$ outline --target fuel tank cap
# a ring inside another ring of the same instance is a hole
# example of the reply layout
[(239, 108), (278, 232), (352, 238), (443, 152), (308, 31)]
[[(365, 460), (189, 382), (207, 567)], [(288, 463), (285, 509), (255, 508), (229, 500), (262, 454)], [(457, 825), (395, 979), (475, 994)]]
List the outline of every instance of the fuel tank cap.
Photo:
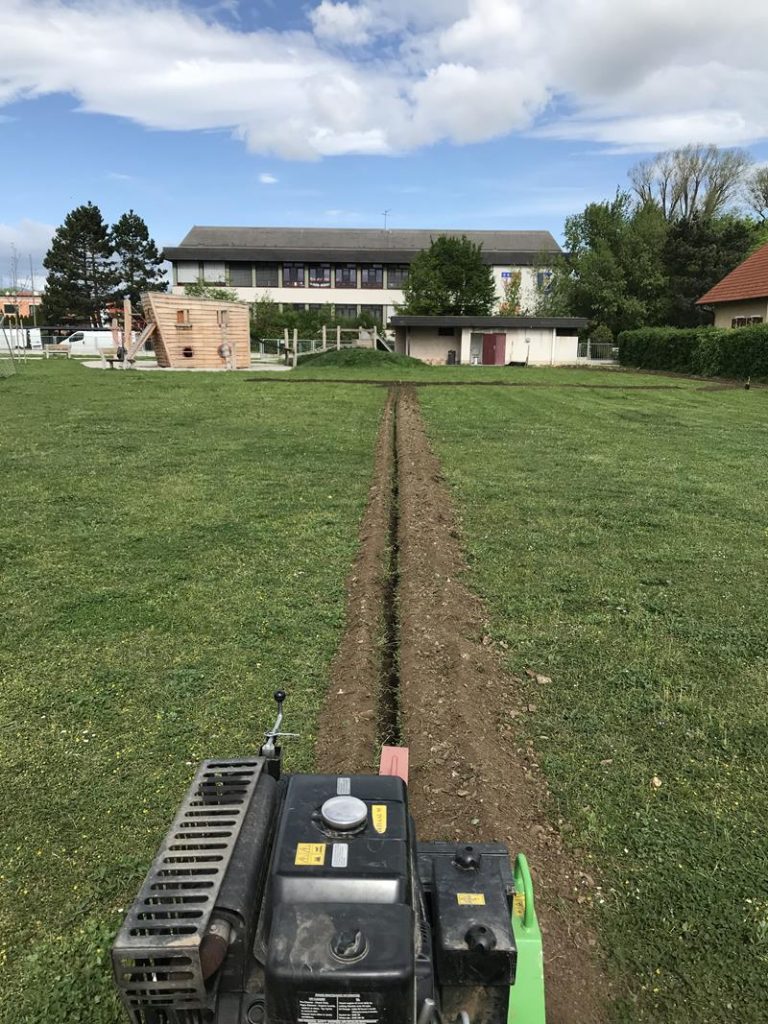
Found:
[(335, 796), (325, 801), (321, 808), (321, 815), (324, 822), (329, 828), (340, 831), (355, 829), (364, 824), (367, 818), (367, 805), (359, 798), (349, 795)]

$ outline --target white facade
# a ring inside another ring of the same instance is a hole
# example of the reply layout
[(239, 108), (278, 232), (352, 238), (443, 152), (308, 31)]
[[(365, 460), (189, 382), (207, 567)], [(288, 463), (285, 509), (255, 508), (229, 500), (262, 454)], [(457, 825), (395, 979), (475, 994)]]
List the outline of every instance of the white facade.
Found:
[(586, 324), (565, 320), (560, 322), (542, 319), (537, 323), (534, 318), (518, 326), (507, 323), (473, 325), (469, 318), (465, 318), (465, 324), (461, 326), (443, 326), (438, 323), (415, 325), (396, 325), (396, 351), (435, 365), (455, 364), (468, 365), (507, 365), (511, 363), (531, 365), (572, 365), (578, 362), (578, 329)]
[[(278, 285), (261, 287), (232, 285), (228, 280), (225, 264), (191, 264), (188, 273), (180, 272), (181, 268), (175, 264), (172, 293), (183, 294), (185, 284), (203, 280), (208, 284), (230, 289), (236, 293), (240, 301), (251, 303), (266, 297), (282, 305), (308, 307), (327, 304), (354, 307), (360, 312), (365, 311), (360, 307), (374, 307), (382, 309), (384, 325), (404, 301), (402, 287), (387, 287), (388, 268), (384, 267), (384, 288), (369, 288), (361, 284), (361, 272), (357, 270), (358, 288), (308, 285), (308, 274), (305, 270), (305, 286), (282, 286), (282, 272), (278, 276)], [(535, 310), (538, 283), (537, 276), (548, 272), (525, 266), (504, 265), (492, 266), (498, 306), (504, 295), (504, 286), (510, 275), (520, 274), (520, 313)]]

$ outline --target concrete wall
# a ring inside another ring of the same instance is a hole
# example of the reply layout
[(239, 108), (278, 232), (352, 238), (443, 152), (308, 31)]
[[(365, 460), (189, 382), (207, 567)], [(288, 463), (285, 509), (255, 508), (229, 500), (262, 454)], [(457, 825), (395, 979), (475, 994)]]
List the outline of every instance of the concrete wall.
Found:
[(449, 350), (455, 350), (457, 363), (460, 356), (460, 337), (458, 333), (454, 337), (440, 336), (437, 328), (404, 328), (404, 341), (405, 353), (430, 364), (447, 364)]
[(768, 322), (768, 299), (744, 300), (714, 305), (715, 318), (714, 326), (724, 328), (731, 328), (733, 319), (739, 317), (762, 317), (764, 322)]

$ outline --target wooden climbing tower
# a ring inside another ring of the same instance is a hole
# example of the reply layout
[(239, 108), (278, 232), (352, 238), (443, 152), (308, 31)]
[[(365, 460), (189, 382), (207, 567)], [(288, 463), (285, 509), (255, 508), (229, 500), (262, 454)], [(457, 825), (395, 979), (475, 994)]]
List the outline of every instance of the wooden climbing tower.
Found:
[(156, 292), (147, 292), (142, 297), (143, 310), (148, 323), (154, 323), (153, 341), (159, 367), (198, 369), (248, 369), (250, 365), (250, 321), (248, 304), (238, 302), (222, 302), (217, 300)]

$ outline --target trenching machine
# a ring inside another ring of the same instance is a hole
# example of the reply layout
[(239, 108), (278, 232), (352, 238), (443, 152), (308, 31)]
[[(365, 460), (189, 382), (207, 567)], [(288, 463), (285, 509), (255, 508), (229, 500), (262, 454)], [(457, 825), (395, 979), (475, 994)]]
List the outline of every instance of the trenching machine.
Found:
[(283, 773), (280, 746), (284, 693), (277, 691), (278, 717), (256, 757), (202, 762), (112, 947), (116, 987), (133, 1024), (545, 1024), (542, 948), (529, 870), (522, 853), (511, 867), (507, 846), (493, 843), (418, 842), (407, 802), (407, 749), (384, 748), (380, 775), (333, 776)]

